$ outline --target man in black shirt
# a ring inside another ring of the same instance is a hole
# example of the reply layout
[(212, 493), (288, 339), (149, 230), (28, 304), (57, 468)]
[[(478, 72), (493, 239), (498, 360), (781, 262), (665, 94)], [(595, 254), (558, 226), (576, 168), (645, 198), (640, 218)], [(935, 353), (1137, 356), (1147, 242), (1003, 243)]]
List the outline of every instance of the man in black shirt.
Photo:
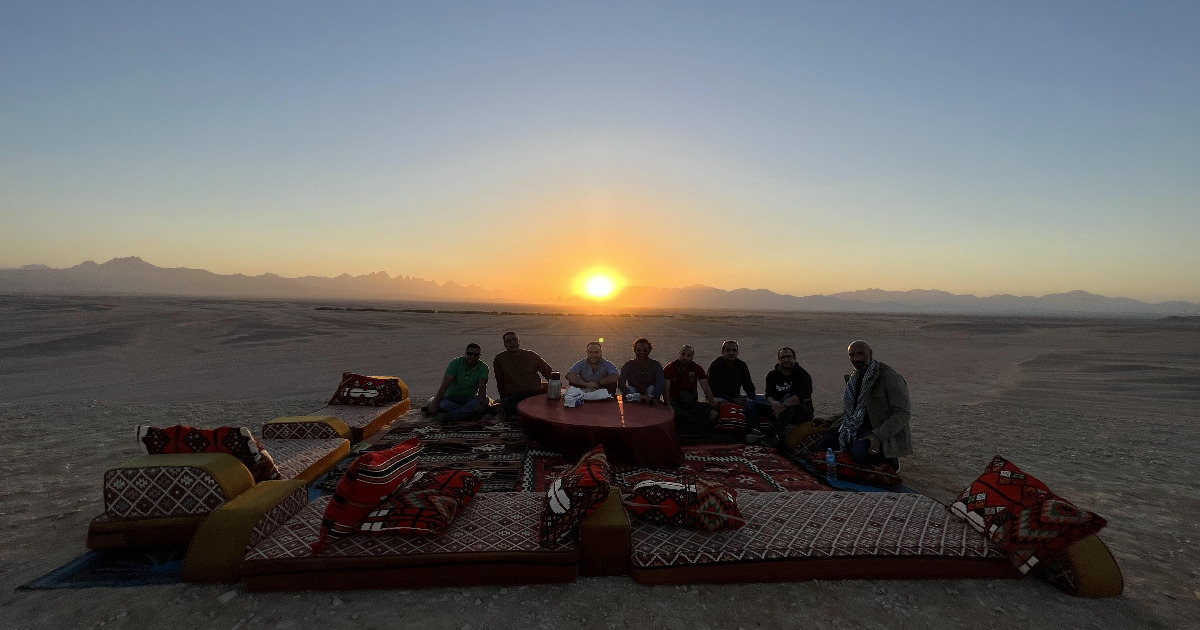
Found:
[(790, 426), (812, 421), (813, 415), (812, 392), (813, 388), (811, 376), (796, 363), (796, 352), (787, 346), (779, 350), (777, 356), (778, 362), (774, 369), (766, 375), (766, 399), (770, 406), (776, 436), (780, 440), (786, 437)]
[[(755, 388), (747, 364), (738, 358), (739, 349), (736, 340), (723, 341), (721, 355), (709, 365), (708, 378), (711, 389), (717, 403), (728, 402), (743, 406), (748, 432), (755, 432), (759, 425), (758, 411), (755, 407)], [(744, 389), (745, 395), (740, 395)]]

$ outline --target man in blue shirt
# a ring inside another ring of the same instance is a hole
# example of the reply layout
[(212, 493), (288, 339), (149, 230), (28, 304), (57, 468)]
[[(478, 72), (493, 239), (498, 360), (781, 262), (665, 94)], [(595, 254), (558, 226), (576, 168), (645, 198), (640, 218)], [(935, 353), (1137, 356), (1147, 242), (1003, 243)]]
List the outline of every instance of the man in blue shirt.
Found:
[(603, 387), (612, 392), (617, 384), (620, 372), (614, 364), (602, 358), (602, 346), (598, 341), (589, 342), (586, 350), (587, 356), (574, 364), (568, 371), (566, 377), (569, 384), (588, 391), (594, 391)]
[(427, 413), (443, 413), (451, 420), (461, 420), (477, 412), (483, 412), (487, 407), (486, 387), (489, 375), (489, 366), (480, 360), (481, 348), (478, 344), (472, 343), (466, 347), (465, 355), (453, 359), (448, 365), (437, 393), (427, 406), (422, 409)]

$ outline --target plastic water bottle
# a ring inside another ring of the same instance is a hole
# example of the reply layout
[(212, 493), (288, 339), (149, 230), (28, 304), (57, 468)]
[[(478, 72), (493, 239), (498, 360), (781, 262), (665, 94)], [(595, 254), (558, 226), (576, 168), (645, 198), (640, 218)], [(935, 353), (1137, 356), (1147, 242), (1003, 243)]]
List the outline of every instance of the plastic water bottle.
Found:
[(836, 456), (832, 448), (828, 448), (825, 456), (826, 468), (826, 479), (831, 482), (837, 480), (837, 461)]
[(548, 380), (547, 391), (547, 398), (551, 400), (558, 400), (561, 396), (561, 387), (560, 372), (552, 372)]

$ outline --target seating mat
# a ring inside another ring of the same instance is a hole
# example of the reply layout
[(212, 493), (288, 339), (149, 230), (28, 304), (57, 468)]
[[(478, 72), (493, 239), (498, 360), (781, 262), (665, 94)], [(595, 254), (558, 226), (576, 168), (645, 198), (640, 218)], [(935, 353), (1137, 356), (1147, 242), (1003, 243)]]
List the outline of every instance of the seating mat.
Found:
[[(261, 443), (272, 455), (283, 479), (303, 478), (308, 482), (323, 473), (349, 452), (349, 442), (341, 437), (332, 439), (262, 439)], [(332, 460), (324, 465), (322, 470), (305, 472), (327, 458)]]
[[(748, 524), (741, 529), (711, 532), (656, 525), (635, 519), (632, 525), (632, 563), (634, 580), (650, 582), (705, 582), (890, 577), (1018, 577), (1001, 551), (962, 521), (952, 516), (943, 505), (923, 495), (896, 493), (801, 492), (784, 493), (741, 492), (738, 497), (739, 507)], [(845, 562), (806, 568), (804, 562), (817, 560), (862, 560), (855, 565)], [(654, 570), (685, 569), (671, 574), (655, 577)], [(889, 559), (910, 559), (904, 562), (884, 562)], [(746, 565), (744, 571), (734, 570), (738, 565)]]

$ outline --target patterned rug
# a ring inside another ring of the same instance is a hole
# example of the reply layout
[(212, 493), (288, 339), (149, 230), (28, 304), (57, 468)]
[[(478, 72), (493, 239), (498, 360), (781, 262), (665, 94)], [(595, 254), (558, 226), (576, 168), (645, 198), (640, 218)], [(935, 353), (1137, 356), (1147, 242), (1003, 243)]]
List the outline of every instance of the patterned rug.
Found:
[(63, 566), (18, 588), (22, 590), (35, 590), (98, 587), (133, 586), (182, 583), (182, 563), (187, 550), (186, 546), (151, 548), (132, 548), (91, 551)]
[[(549, 479), (572, 464), (559, 453), (543, 449), (527, 438), (515, 422), (505, 422), (489, 416), (480, 419), (450, 423), (438, 423), (418, 412), (411, 412), (398, 420), (388, 432), (356, 447), (353, 453), (315, 485), (322, 492), (332, 492), (351, 461), (361, 452), (388, 449), (417, 435), (421, 438), (423, 450), (419, 460), (423, 464), (479, 471), (482, 477), (481, 492), (503, 492), (545, 490)], [(683, 446), (685, 465), (675, 471), (660, 471), (618, 464), (614, 469), (617, 484), (627, 489), (645, 475), (681, 474), (686, 473), (707, 481), (739, 489), (773, 492), (793, 490), (831, 490), (814, 476), (772, 449), (747, 444), (702, 444)]]
[[(617, 485), (627, 491), (636, 482), (649, 476), (677, 475), (686, 474), (711, 483), (717, 483), (737, 489), (770, 492), (797, 490), (823, 491), (831, 489), (771, 449), (742, 444), (710, 444), (684, 446), (685, 464), (675, 471), (662, 471), (623, 465), (613, 466)], [(525, 460), (521, 486), (523, 491), (546, 490), (549, 480), (574, 462), (564, 459), (560, 454), (544, 451), (531, 450)]]
[(387, 433), (365, 446), (361, 445), (316, 485), (322, 490), (332, 492), (355, 456), (367, 451), (386, 450), (415, 436), (420, 437), (423, 449), (419, 459), (421, 465), (476, 470), (481, 474), (481, 492), (509, 492), (520, 490), (522, 465), (530, 448), (529, 440), (515, 423), (500, 421), (492, 417), (453, 423), (437, 423), (417, 412), (402, 417)]

